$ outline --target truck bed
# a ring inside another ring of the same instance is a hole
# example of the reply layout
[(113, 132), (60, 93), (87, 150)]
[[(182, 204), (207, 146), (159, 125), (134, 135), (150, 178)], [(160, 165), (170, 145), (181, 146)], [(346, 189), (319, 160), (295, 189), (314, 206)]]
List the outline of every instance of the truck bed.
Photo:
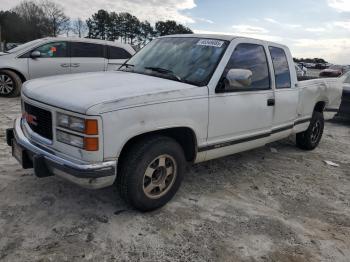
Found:
[(299, 95), (298, 114), (302, 116), (311, 116), (314, 109), (314, 105), (321, 100), (326, 102), (326, 108), (331, 109), (338, 110), (340, 106), (341, 102), (342, 92), (342, 84), (341, 79), (337, 78), (316, 78), (318, 79), (307, 80), (298, 82), (298, 86), (300, 89)]

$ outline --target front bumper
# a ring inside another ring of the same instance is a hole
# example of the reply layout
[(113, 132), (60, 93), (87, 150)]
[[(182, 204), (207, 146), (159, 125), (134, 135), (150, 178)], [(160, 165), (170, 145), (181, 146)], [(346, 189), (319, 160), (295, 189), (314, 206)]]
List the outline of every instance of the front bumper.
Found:
[(114, 183), (116, 176), (116, 161), (110, 161), (94, 164), (86, 163), (76, 163), (75, 161), (68, 158), (64, 158), (57, 156), (54, 152), (42, 147), (35, 143), (30, 141), (23, 133), (21, 123), (22, 122), (20, 118), (15, 120), (14, 129), (8, 129), (6, 132), (6, 139), (9, 146), (12, 146), (15, 142), (23, 151), (23, 155), (22, 164), (23, 168), (34, 168), (34, 172), (36, 176), (41, 177), (56, 175), (70, 181), (71, 182), (80, 186), (91, 189), (97, 189), (107, 187)]

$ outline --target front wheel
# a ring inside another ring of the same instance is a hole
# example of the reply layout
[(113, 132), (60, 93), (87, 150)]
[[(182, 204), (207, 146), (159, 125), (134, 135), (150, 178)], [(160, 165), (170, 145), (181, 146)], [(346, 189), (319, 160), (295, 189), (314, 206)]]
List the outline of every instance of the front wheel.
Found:
[(142, 140), (127, 149), (126, 155), (121, 159), (118, 177), (118, 181), (122, 198), (133, 207), (141, 211), (150, 211), (161, 207), (171, 200), (179, 188), (184, 175), (186, 162), (182, 147), (174, 140), (170, 138), (157, 136)]
[(307, 130), (296, 135), (296, 142), (298, 147), (305, 150), (311, 150), (315, 149), (318, 145), (322, 137), (324, 129), (324, 117), (322, 112), (318, 112), (314, 111), (310, 124)]
[(0, 96), (5, 97), (15, 97), (19, 95), (21, 90), (22, 82), (19, 76), (15, 73), (11, 71), (7, 70), (0, 70)]

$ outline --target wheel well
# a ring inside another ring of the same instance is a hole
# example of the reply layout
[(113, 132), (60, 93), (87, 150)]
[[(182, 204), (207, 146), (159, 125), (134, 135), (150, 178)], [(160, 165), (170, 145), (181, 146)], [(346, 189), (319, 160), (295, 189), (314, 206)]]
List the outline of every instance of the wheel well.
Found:
[(123, 157), (128, 150), (128, 148), (141, 140), (145, 139), (150, 136), (166, 136), (174, 139), (180, 144), (184, 151), (186, 160), (190, 162), (194, 161), (196, 157), (197, 140), (194, 132), (192, 129), (185, 127), (181, 127), (177, 128), (173, 128), (156, 131), (145, 133), (134, 137), (129, 140), (124, 146), (120, 154), (119, 158), (123, 158)]
[(317, 102), (315, 106), (314, 111), (322, 113), (324, 111), (326, 104), (324, 101), (321, 101)]
[(6, 70), (11, 71), (17, 74), (20, 78), (23, 84), (26, 80), (26, 79), (24, 75), (18, 71), (10, 68), (1, 68), (0, 70)]

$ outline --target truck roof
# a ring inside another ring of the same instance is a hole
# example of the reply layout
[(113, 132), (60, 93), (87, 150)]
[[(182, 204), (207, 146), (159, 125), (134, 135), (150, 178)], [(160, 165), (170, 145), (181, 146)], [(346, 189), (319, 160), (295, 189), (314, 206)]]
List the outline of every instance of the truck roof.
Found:
[(268, 43), (280, 46), (285, 48), (289, 48), (287, 46), (277, 43), (260, 39), (250, 38), (251, 37), (246, 37), (235, 35), (214, 34), (213, 34), (180, 34), (176, 35), (169, 35), (160, 37), (160, 38), (173, 37), (192, 37), (197, 38), (214, 39), (227, 41), (231, 41), (237, 38), (239, 38), (262, 41), (266, 43)]
[(171, 35), (163, 36), (160, 38), (173, 37), (185, 37), (183, 38), (190, 37), (201, 38), (216, 39), (220, 40), (231, 41), (239, 36), (228, 35), (216, 34), (174, 34), (176, 35)]

